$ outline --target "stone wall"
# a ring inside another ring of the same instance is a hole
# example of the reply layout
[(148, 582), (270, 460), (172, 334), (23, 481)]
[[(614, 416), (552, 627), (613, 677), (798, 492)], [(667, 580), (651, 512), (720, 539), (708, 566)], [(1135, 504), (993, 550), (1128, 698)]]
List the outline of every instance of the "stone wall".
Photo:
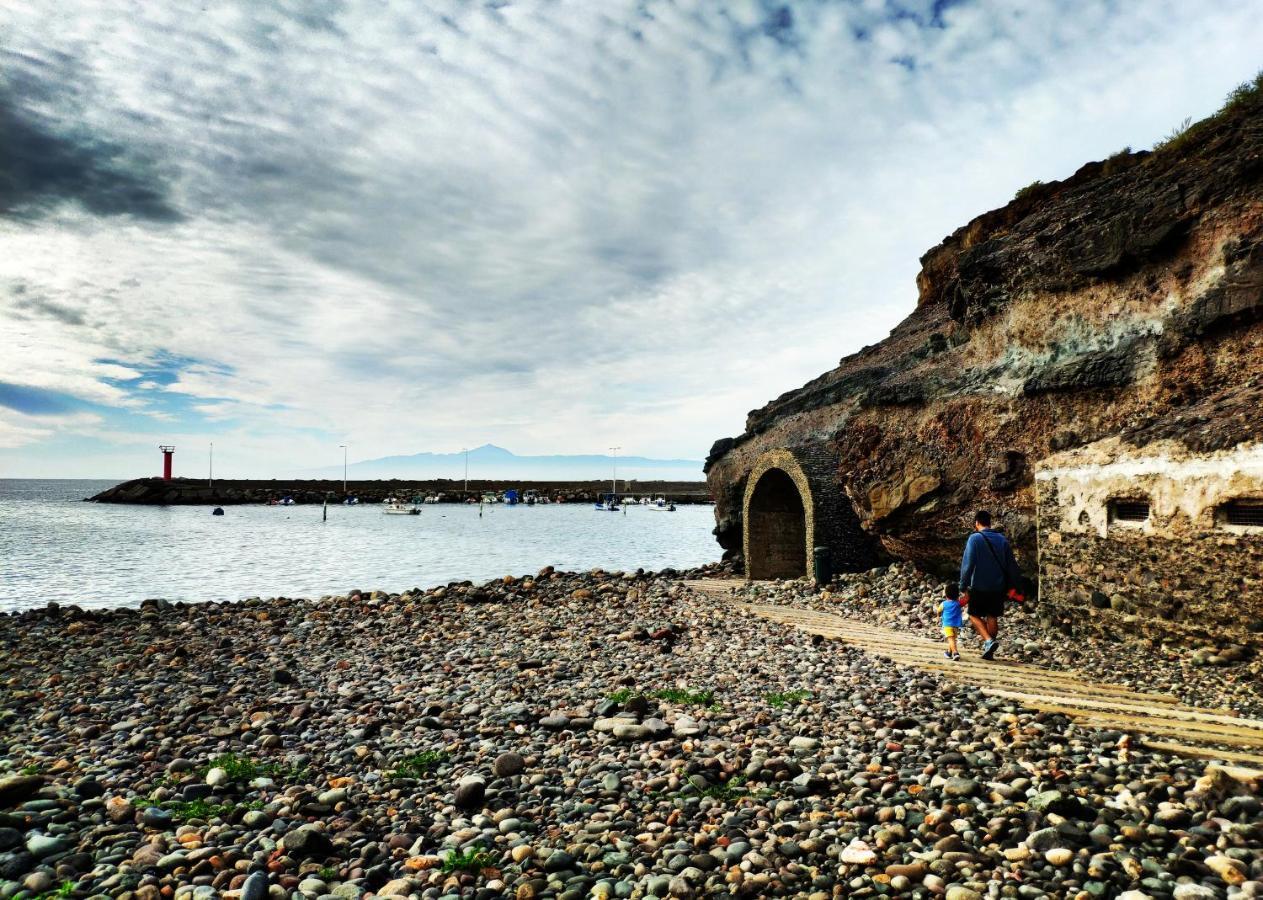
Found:
[(757, 458), (743, 484), (742, 512), (744, 557), (749, 578), (794, 577), (811, 572), (814, 548), (827, 546), (832, 571), (860, 571), (876, 563), (875, 542), (862, 528), (852, 506), (835, 481), (836, 459), (826, 445), (771, 449)]
[[(1112, 439), (1049, 457), (1036, 468), (1041, 604), (1099, 631), (1143, 635), (1152, 639), (1204, 643), (1263, 643), (1263, 527), (1234, 526), (1223, 521), (1222, 506), (1233, 499), (1263, 499), (1263, 443), (1249, 443), (1217, 452), (1197, 453), (1170, 439), (1137, 449)], [(1119, 521), (1110, 511), (1117, 500), (1148, 501), (1149, 513), (1145, 521)]]

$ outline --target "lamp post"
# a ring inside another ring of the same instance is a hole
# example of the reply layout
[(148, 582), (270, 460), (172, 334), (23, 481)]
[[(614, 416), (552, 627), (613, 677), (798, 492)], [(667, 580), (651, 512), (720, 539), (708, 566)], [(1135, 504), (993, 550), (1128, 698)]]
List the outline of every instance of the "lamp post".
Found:
[(344, 470), (343, 487), (344, 497), (347, 493), (347, 444), (341, 444), (340, 446), (344, 451)]

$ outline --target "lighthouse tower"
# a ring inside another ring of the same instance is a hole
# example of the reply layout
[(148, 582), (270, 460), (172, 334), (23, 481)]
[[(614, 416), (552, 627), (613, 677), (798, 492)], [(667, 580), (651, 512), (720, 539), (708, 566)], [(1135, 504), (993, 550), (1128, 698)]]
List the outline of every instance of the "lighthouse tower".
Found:
[(170, 481), (172, 478), (172, 463), (175, 447), (171, 445), (160, 445), (160, 449), (163, 454), (163, 473), (162, 477), (164, 481)]

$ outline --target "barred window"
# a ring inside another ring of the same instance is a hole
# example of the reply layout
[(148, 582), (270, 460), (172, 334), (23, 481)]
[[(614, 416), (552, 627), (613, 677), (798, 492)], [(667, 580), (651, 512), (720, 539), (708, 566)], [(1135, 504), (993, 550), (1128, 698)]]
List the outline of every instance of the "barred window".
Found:
[(1245, 499), (1229, 501), (1221, 507), (1221, 521), (1226, 525), (1263, 527), (1263, 500)]
[(1112, 500), (1109, 505), (1109, 521), (1140, 523), (1147, 521), (1150, 516), (1150, 501), (1145, 498), (1129, 498)]

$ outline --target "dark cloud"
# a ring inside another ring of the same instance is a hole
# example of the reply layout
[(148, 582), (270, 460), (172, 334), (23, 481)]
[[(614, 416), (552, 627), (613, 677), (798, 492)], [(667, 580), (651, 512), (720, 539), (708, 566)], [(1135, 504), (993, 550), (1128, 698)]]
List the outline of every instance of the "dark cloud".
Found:
[(64, 203), (76, 202), (91, 213), (102, 216), (126, 215), (154, 221), (176, 221), (182, 217), (169, 201), (166, 183), (140, 155), (116, 143), (90, 135), (58, 130), (23, 106), (11, 91), (0, 88), (0, 215), (18, 218), (35, 218)]
[(80, 326), (86, 324), (82, 311), (51, 299), (37, 292), (28, 291), (26, 284), (19, 284), (14, 286), (12, 293), (15, 299), (12, 308), (17, 312), (54, 319), (67, 325)]

